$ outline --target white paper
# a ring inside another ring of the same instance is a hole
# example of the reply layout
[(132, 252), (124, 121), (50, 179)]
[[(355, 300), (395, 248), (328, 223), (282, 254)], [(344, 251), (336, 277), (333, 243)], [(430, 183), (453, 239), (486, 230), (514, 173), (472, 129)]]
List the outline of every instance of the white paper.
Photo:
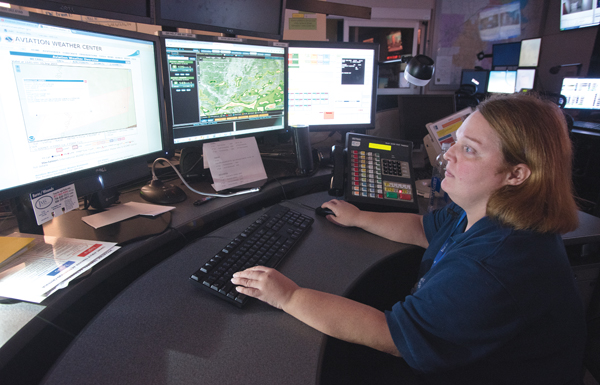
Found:
[(39, 303), (59, 289), (66, 286), (71, 281), (85, 272), (119, 248), (115, 243), (37, 235), (15, 233), (10, 236), (23, 236), (35, 238), (33, 247), (26, 251), (23, 255), (11, 262), (0, 271), (0, 296), (32, 302)]
[(237, 139), (207, 143), (203, 144), (203, 152), (205, 159), (209, 166), (212, 177), (214, 182), (213, 187), (216, 191), (220, 191), (235, 187), (239, 188), (254, 187), (260, 186), (267, 178), (266, 173), (255, 138), (249, 137), (247, 138)]
[(82, 220), (89, 225), (97, 229), (104, 226), (115, 223), (140, 215), (156, 216), (174, 209), (176, 208), (172, 206), (157, 205), (135, 202), (129, 202), (127, 203), (111, 207), (102, 212), (83, 217)]

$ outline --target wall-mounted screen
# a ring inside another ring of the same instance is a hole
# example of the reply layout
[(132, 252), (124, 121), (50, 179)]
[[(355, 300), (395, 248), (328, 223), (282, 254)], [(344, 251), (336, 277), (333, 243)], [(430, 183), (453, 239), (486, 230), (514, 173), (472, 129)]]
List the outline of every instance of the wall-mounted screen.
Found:
[(155, 11), (154, 0), (104, 0), (100, 1), (96, 0), (9, 0), (8, 3), (16, 5), (46, 10), (105, 18), (120, 20), (124, 20), (149, 24), (153, 24), (155, 20)]
[(242, 35), (262, 37), (276, 39), (280, 39), (283, 32), (283, 16), (285, 9), (285, 0), (204, 0), (200, 1), (194, 0), (155, 0), (157, 5), (156, 24), (164, 26), (179, 28), (187, 28), (195, 30), (220, 32), (231, 35)]
[(596, 0), (579, 0), (575, 1), (571, 0), (561, 0), (560, 5), (561, 8), (560, 13), (560, 30), (566, 30), (594, 26), (600, 24), (600, 10)]
[(517, 71), (490, 71), (487, 92), (492, 93), (515, 93)]
[(564, 78), (562, 83), (561, 94), (567, 98), (564, 108), (569, 109), (596, 110), (600, 110), (600, 78)]
[(351, 43), (298, 42), (289, 42), (288, 55), (288, 91), (289, 99), (288, 116), (290, 125), (303, 124), (309, 125), (311, 130), (345, 130), (374, 128), (375, 122), (378, 51), (378, 44)]
[(523, 90), (530, 90), (534, 89), (535, 77), (536, 69), (518, 69), (517, 71), (515, 87), (515, 92), (519, 92)]
[(286, 100), (285, 48), (260, 41), (249, 41), (245, 39), (209, 37), (211, 36), (179, 37), (174, 34), (164, 34), (161, 38), (163, 45), (164, 76), (167, 92), (167, 118), (172, 144), (178, 147), (192, 145), (196, 142), (240, 135), (254, 134), (267, 131), (286, 128), (285, 110)]
[(465, 70), (464, 68), (461, 75), (461, 84), (468, 84), (476, 86), (476, 94), (483, 94), (487, 92), (487, 88), (489, 73), (489, 71)]
[(539, 59), (541, 44), (541, 38), (536, 38), (532, 39), (526, 39), (521, 41), (521, 44), (519, 60), (519, 67), (537, 67)]
[[(519, 61), (521, 48), (521, 42), (512, 42), (510, 43), (506, 43), (494, 44), (492, 47), (492, 65), (493, 69), (497, 69), (497, 67), (516, 67), (519, 65)], [(503, 69), (508, 69), (506, 68), (500, 68)]]

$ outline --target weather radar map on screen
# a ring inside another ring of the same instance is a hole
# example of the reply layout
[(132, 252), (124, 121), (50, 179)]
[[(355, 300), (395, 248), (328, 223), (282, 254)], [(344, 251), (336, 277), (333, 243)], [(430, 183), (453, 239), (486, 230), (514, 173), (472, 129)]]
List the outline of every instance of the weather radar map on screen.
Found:
[(251, 44), (246, 41), (218, 41), (199, 39), (179, 39), (164, 37), (164, 44), (168, 84), (168, 122), (175, 145), (236, 135), (249, 134), (285, 128), (285, 89), (284, 60), (285, 48), (258, 44)]

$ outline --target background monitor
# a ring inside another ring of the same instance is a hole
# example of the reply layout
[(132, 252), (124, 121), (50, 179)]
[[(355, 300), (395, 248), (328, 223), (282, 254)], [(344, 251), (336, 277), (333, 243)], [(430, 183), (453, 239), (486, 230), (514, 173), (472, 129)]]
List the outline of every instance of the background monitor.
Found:
[(401, 139), (410, 140), (416, 145), (422, 144), (425, 136), (429, 133), (426, 127), (426, 124), (435, 122), (456, 112), (454, 95), (436, 95), (428, 94), (426, 95), (404, 95), (398, 96), (398, 109), (400, 121)]
[(285, 107), (286, 103), (285, 48), (268, 42), (206, 36), (180, 37), (175, 34), (164, 33), (161, 37), (164, 52), (163, 56), (165, 73), (168, 129), (170, 133), (170, 141), (175, 147), (180, 148), (197, 144), (197, 142), (241, 135), (254, 134), (286, 128)]
[(484, 94), (487, 90), (488, 79), (489, 75), (489, 71), (485, 71), (469, 70), (463, 69), (461, 77), (461, 84), (468, 84), (476, 86), (476, 94)]
[(377, 97), (378, 45), (369, 43), (347, 43), (305, 42), (291, 41), (288, 50), (288, 88), (289, 104), (288, 111), (289, 125), (304, 124), (309, 125), (311, 131), (368, 129), (374, 128)]
[(561, 94), (565, 96), (567, 101), (564, 108), (568, 109), (591, 110), (600, 110), (600, 78), (564, 78), (562, 83)]
[(516, 75), (515, 92), (518, 92), (524, 89), (529, 90), (534, 89), (535, 77), (536, 69), (518, 69)]
[(4, 169), (0, 181), (0, 199), (6, 199), (52, 185), (56, 188), (75, 182), (77, 193), (81, 196), (133, 179), (150, 176), (147, 162), (163, 154), (162, 113), (163, 100), (160, 78), (159, 42), (158, 37), (31, 13), (27, 16), (14, 16), (4, 13), (0, 10), (0, 29), (2, 33), (0, 44), (0, 117), (0, 163)]
[(232, 35), (242, 35), (262, 37), (276, 39), (280, 39), (283, 33), (283, 17), (285, 9), (285, 0), (204, 0), (200, 1), (194, 0), (155, 0), (157, 5), (156, 24), (164, 26), (179, 28), (187, 28), (196, 30), (220, 32)]
[(494, 70), (497, 67), (517, 67), (519, 64), (520, 53), (521, 47), (521, 42), (513, 42), (509, 43), (494, 44), (492, 47), (492, 66)]
[(566, 30), (594, 26), (598, 25), (600, 21), (600, 10), (598, 7), (597, 1), (587, 0), (571, 1), (573, 0), (561, 0), (560, 5), (560, 30)]
[(492, 93), (515, 93), (517, 71), (490, 71), (490, 76), (489, 76), (487, 92)]
[(532, 39), (526, 39), (521, 41), (521, 46), (519, 60), (519, 67), (537, 67), (539, 59), (541, 44), (541, 38), (536, 38)]
[(51, 0), (7, 0), (10, 4), (46, 10), (105, 18), (150, 24), (154, 24), (155, 18), (155, 9), (154, 0)]

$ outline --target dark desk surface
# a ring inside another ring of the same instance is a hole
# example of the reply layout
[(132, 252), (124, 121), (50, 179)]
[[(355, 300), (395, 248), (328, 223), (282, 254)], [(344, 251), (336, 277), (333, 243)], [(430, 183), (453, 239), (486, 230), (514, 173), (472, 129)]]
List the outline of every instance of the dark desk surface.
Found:
[[(39, 338), (49, 329), (54, 333), (66, 333), (76, 337), (47, 378), (46, 383), (204, 383), (210, 380), (221, 383), (264, 383), (267, 378), (277, 378), (277, 383), (315, 383), (322, 340), (322, 335), (290, 317), (259, 302), (251, 303), (247, 308), (240, 310), (197, 289), (188, 278), (199, 266), (261, 213), (255, 211), (281, 200), (299, 197), (283, 203), (314, 217), (313, 208), (331, 198), (325, 193), (301, 195), (326, 189), (330, 171), (325, 170), (310, 178), (294, 178), (270, 183), (258, 194), (215, 200), (197, 207), (191, 205), (195, 198), (191, 193), (187, 201), (176, 205), (170, 228), (162, 234), (128, 244), (94, 268), (91, 275), (56, 293), (40, 305), (23, 304), (33, 315), (0, 349), (0, 369), (7, 367), (19, 375), (39, 366), (35, 360), (27, 360), (32, 350), (42, 357), (54, 341), (51, 337)], [(317, 216), (312, 230), (279, 268), (302, 286), (339, 294), (345, 294), (364, 272), (398, 253), (406, 253), (411, 247), (386, 241), (357, 229), (342, 229)], [(76, 317), (70, 311), (85, 304), (87, 293), (110, 288), (112, 278), (150, 255), (162, 262), (129, 286), (113, 299), (109, 295), (106, 301), (111, 301), (81, 333), (56, 323), (62, 317)], [(564, 236), (566, 244), (600, 242), (600, 219), (581, 213), (582, 227)], [(0, 305), (0, 321), (12, 320), (22, 306)], [(244, 358), (234, 366), (218, 366), (235, 356)], [(192, 240), (236, 219), (238, 220), (188, 244)], [(142, 201), (136, 193), (130, 193), (124, 200)]]
[[(163, 233), (129, 243), (94, 267), (89, 275), (72, 283), (65, 289), (58, 291), (40, 304), (21, 303), (12, 305), (0, 304), (0, 321), (2, 328), (0, 347), (0, 384), (7, 377), (19, 375), (31, 360), (30, 354), (42, 361), (48, 344), (56, 344), (55, 336), (75, 336), (85, 322), (78, 309), (87, 308), (85, 316), (89, 318), (116, 293), (145, 269), (172, 254), (191, 240), (262, 207), (267, 207), (281, 200), (315, 191), (323, 191), (328, 187), (331, 170), (325, 169), (317, 172), (315, 176), (285, 178), (269, 182), (257, 193), (228, 198), (216, 199), (200, 206), (194, 206), (193, 202), (199, 198), (184, 187), (188, 195), (187, 201), (173, 205), (177, 208), (171, 214), (171, 224)], [(121, 202), (136, 201), (143, 202), (137, 190), (121, 196)], [(69, 226), (82, 227), (87, 226), (78, 218), (67, 226), (56, 226), (59, 232), (65, 230), (70, 237)], [(213, 191), (207, 183), (194, 183), (193, 187), (201, 191)], [(31, 362), (32, 369), (42, 366)], [(55, 356), (60, 353), (56, 348), (52, 352)], [(96, 301), (91, 311), (91, 299)]]
[[(323, 338), (321, 334), (284, 313), (258, 301), (254, 301), (241, 310), (200, 290), (189, 279), (190, 274), (261, 214), (257, 212), (238, 220), (196, 241), (175, 254), (134, 282), (97, 316), (76, 339), (46, 378), (44, 384), (83, 383), (108, 384), (168, 384), (207, 384), (211, 383), (230, 384), (306, 384), (315, 383)], [(278, 268), (301, 286), (343, 295), (365, 271), (386, 258), (414, 247), (387, 241), (355, 228), (339, 228), (321, 217), (316, 217), (312, 229)], [(314, 207), (331, 198), (325, 193), (316, 193), (282, 203), (307, 215), (314, 216)]]
[[(188, 276), (225, 244), (259, 216), (259, 211), (242, 218), (192, 243), (154, 268), (128, 287), (86, 327), (49, 373), (43, 384), (83, 383), (110, 384), (142, 383), (147, 384), (188, 384), (209, 383), (232, 384), (316, 384), (324, 339), (323, 335), (282, 312), (256, 300), (241, 310), (198, 289)], [(316, 193), (281, 203), (316, 219), (308, 234), (278, 268), (301, 286), (341, 295), (348, 292), (366, 272), (391, 259), (414, 253), (422, 249), (385, 240), (355, 228), (341, 228), (314, 214), (313, 208), (331, 198), (325, 193)], [(572, 242), (579, 236), (571, 235), (568, 239)]]

